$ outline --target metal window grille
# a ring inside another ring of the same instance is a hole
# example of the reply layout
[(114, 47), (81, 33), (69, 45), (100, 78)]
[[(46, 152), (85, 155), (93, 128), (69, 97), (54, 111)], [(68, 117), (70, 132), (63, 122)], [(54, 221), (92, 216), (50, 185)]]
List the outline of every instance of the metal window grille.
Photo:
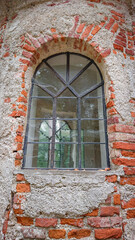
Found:
[(42, 61), (42, 62), (37, 68), (32, 79), (32, 85), (30, 95), (28, 117), (24, 147), (24, 155), (23, 168), (61, 169), (77, 169), (81, 170), (86, 169), (96, 169), (109, 167), (108, 143), (107, 140), (106, 111), (104, 95), (104, 82), (100, 70), (94, 61), (82, 55), (74, 53), (67, 52), (54, 55)]

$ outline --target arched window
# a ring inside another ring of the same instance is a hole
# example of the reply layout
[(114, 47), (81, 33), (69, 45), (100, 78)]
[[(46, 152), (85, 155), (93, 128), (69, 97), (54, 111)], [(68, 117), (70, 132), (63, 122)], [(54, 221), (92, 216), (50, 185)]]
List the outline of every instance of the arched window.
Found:
[(105, 168), (109, 165), (108, 158), (108, 152), (106, 128), (106, 114), (104, 96), (103, 81), (102, 76), (97, 66), (94, 61), (82, 55), (68, 52), (51, 56), (44, 60), (42, 62), (38, 67), (33, 77), (29, 105), (30, 103), (24, 148), (24, 168), (69, 169), (92, 169)]

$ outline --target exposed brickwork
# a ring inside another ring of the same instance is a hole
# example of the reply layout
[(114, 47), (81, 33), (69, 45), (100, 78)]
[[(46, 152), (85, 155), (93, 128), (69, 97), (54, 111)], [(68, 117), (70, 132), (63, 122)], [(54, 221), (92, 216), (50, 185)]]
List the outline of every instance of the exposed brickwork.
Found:
[[(105, 176), (106, 185), (114, 185), (114, 192), (100, 205), (98, 209), (90, 209), (90, 211), (79, 218), (53, 218), (38, 216), (35, 219), (26, 215), (23, 206), (23, 202), (27, 200), (27, 194), (31, 192), (31, 187), (23, 174), (16, 174), (16, 190), (13, 201), (13, 210), (17, 220), (17, 224), (22, 227), (21, 230), (24, 238), (35, 239), (33, 238), (44, 239), (47, 237), (51, 239), (61, 239), (72, 238), (79, 239), (91, 236), (91, 232), (94, 234), (96, 239), (106, 239), (110, 238), (117, 239), (122, 237), (122, 230), (124, 234), (124, 221), (135, 217), (135, 202), (133, 198), (127, 201), (122, 199), (119, 190), (120, 187), (126, 185), (135, 185), (135, 179), (133, 176), (135, 173), (135, 146), (134, 142), (135, 127), (130, 123), (121, 124), (120, 116), (117, 110), (116, 102), (117, 94), (115, 95), (115, 86), (111, 80), (108, 84), (108, 90), (109, 96), (106, 102), (107, 104), (108, 124), (109, 142), (111, 145), (111, 149), (116, 150), (119, 155), (111, 158), (112, 163), (117, 167), (123, 167), (123, 172), (126, 176), (121, 175), (109, 174)], [(89, 51), (93, 57), (94, 61), (106, 63), (106, 58), (113, 54), (116, 55), (120, 53), (123, 60), (127, 59), (134, 61), (134, 28), (135, 24), (133, 24), (133, 31), (124, 30), (123, 26), (126, 20), (124, 14), (115, 8), (115, 3), (101, 0), (87, 0), (88, 7), (95, 8), (99, 3), (109, 7), (112, 17), (104, 16), (104, 21), (97, 23), (87, 24), (86, 22), (82, 22), (80, 16), (75, 16), (73, 26), (67, 35), (59, 33), (54, 26), (50, 28), (48, 35), (35, 37), (27, 33), (20, 37), (22, 54), (18, 57), (21, 71), (20, 76), (20, 85), (21, 89), (20, 94), (17, 98), (16, 103), (11, 107), (12, 111), (9, 117), (18, 118), (23, 119), (18, 127), (14, 141), (16, 145), (15, 151), (15, 167), (20, 168), (22, 164), (22, 152), (24, 137), (24, 124), (23, 120), (26, 119), (28, 102), (28, 93), (25, 86), (25, 80), (27, 72), (31, 67), (35, 67), (40, 57), (41, 50), (48, 54), (48, 43), (60, 44), (72, 39), (74, 49), (80, 52)], [(93, 40), (96, 35), (100, 34), (101, 30), (108, 32), (112, 35), (112, 47), (107, 48), (103, 48), (100, 43)], [(3, 33), (6, 28), (8, 19), (6, 17), (1, 25), (0, 48), (4, 47), (3, 38)], [(5, 218), (2, 231), (5, 236), (8, 225), (10, 211), (6, 211)], [(70, 1), (46, 3), (48, 8), (59, 5), (69, 3)], [(5, 46), (2, 58), (10, 58), (9, 46)], [(9, 96), (4, 99), (4, 105), (11, 105), (12, 100)], [(130, 113), (132, 119), (135, 119), (135, 113), (132, 109)], [(129, 104), (135, 104), (135, 100), (131, 99)], [(122, 220), (122, 211), (126, 212), (125, 216)], [(12, 19), (16, 18), (18, 14), (15, 14)]]

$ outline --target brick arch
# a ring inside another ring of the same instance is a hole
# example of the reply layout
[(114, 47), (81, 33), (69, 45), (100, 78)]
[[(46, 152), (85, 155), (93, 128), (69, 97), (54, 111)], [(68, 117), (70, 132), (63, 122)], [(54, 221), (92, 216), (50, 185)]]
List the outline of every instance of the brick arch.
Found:
[[(74, 26), (70, 33), (66, 36), (59, 34), (55, 34), (56, 29), (51, 28), (51, 36), (40, 36), (37, 38), (27, 33), (26, 35), (21, 37), (22, 44), (21, 42), (22, 55), (19, 60), (21, 72), (19, 74), (21, 81), (21, 91), (19, 96), (18, 96), (16, 104), (13, 105), (13, 110), (10, 116), (16, 118), (22, 117), (25, 119), (27, 115), (28, 96), (29, 94), (31, 83), (31, 79), (33, 75), (36, 68), (43, 59), (49, 56), (57, 53), (71, 51), (71, 52), (80, 53), (83, 55), (87, 56), (95, 61), (102, 73), (105, 68), (106, 61), (105, 59), (111, 53), (111, 49), (105, 49), (101, 47), (98, 43), (93, 42), (89, 42), (82, 38), (82, 36), (78, 37), (73, 33), (75, 26)], [(114, 123), (118, 123), (119, 121), (116, 110), (114, 106), (115, 105), (114, 101), (115, 97), (113, 85), (113, 81), (109, 81), (109, 84), (107, 83), (109, 87), (108, 92), (110, 94), (110, 98), (107, 103), (108, 113), (108, 124)], [(16, 149), (17, 153), (15, 159), (15, 167), (21, 166), (22, 158), (22, 153), (24, 137), (24, 123), (21, 125), (19, 125), (16, 131), (16, 135), (15, 139)], [(77, 17), (75, 19), (75, 24), (76, 26)], [(106, 98), (109, 98), (109, 94), (107, 94)], [(95, 31), (95, 27), (93, 30)]]

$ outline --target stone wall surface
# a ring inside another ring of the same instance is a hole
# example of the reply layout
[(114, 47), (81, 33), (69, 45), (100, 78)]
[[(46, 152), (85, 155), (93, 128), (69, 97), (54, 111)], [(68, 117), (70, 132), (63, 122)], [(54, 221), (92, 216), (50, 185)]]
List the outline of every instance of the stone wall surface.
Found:
[[(50, 1), (44, 0), (8, 1), (2, 0), (0, 10), (0, 94), (1, 98), (0, 105), (1, 120), (0, 127), (0, 239), (12, 240), (31, 239), (84, 239), (88, 240), (103, 239), (109, 239), (134, 240), (135, 232), (135, 200), (134, 196), (135, 174), (135, 66), (134, 58), (135, 20), (133, 15), (135, 6), (134, 1), (114, 0), (54, 0)], [(68, 51), (82, 54), (94, 60), (101, 71), (104, 81), (108, 123), (107, 122), (110, 163), (110, 168), (96, 171), (66, 171), (27, 169), (22, 169), (24, 136), (26, 128), (28, 103), (32, 77), (36, 68), (42, 60), (54, 54)]]

